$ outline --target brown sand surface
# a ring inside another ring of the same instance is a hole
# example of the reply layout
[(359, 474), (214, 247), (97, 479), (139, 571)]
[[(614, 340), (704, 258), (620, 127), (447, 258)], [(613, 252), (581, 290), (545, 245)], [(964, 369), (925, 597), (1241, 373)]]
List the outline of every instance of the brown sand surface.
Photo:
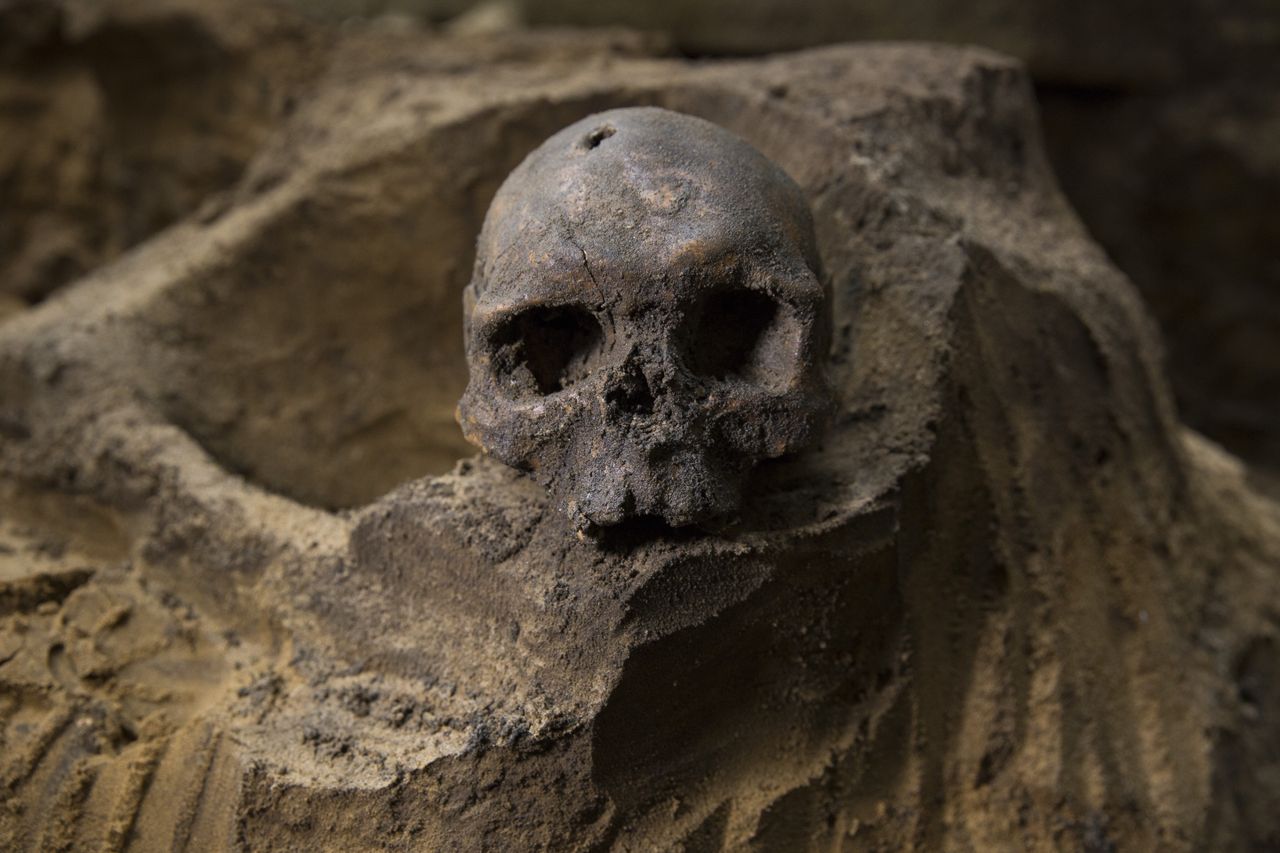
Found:
[[(889, 44), (826, 48), (758, 60), (702, 62), (656, 57), (643, 37), (563, 32), (445, 39), (411, 31), (362, 30), (318, 38), (235, 180), (185, 218), (32, 308), (14, 307), (0, 325), (0, 847), (18, 850), (1139, 850), (1264, 849), (1280, 840), (1280, 574), (1280, 506), (1252, 489), (1245, 465), (1178, 422), (1160, 365), (1160, 343), (1141, 301), (1063, 200), (1044, 156), (1030, 83), (1018, 63), (981, 49)], [(601, 543), (577, 536), (530, 480), (467, 449), (450, 415), (465, 382), (460, 302), (480, 221), (499, 182), (542, 139), (585, 114), (646, 103), (703, 116), (742, 135), (786, 170), (806, 192), (833, 289), (838, 417), (819, 448), (762, 468), (740, 525), (727, 531)]]

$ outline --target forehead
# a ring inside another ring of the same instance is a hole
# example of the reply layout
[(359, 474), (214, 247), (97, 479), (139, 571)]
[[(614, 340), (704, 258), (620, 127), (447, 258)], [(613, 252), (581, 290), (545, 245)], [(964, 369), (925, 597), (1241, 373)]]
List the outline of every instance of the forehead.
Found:
[(564, 266), (594, 265), (605, 271), (662, 273), (732, 259), (747, 263), (767, 258), (792, 260), (814, 267), (808, 222), (798, 221), (766, 195), (720, 191), (720, 187), (673, 175), (648, 175), (625, 185), (626, 192), (578, 181), (556, 196), (515, 197), (493, 206), (478, 248), (485, 278), (491, 285), (534, 268), (549, 272)]
[(615, 111), (593, 116), (556, 134), (526, 159), (501, 187), (489, 210), (478, 246), (477, 295), (494, 290), (505, 298), (560, 282), (594, 288), (600, 296), (640, 297), (655, 281), (708, 265), (769, 263), (777, 268), (818, 269), (809, 210), (799, 189), (778, 167), (745, 142), (709, 122), (660, 110), (639, 109)]
[(646, 301), (680, 292), (689, 284), (716, 280), (731, 273), (747, 276), (767, 271), (776, 277), (806, 277), (811, 267), (785, 230), (765, 217), (743, 217), (704, 198), (693, 197), (674, 214), (614, 217), (606, 225), (553, 218), (508, 231), (506, 240), (494, 242), (482, 262), (485, 293), (503, 300), (550, 289), (576, 291), (616, 302)]
[(763, 198), (758, 206), (744, 208), (739, 197), (728, 198), (704, 187), (667, 181), (650, 181), (643, 187), (647, 195), (642, 203), (615, 202), (601, 215), (593, 215), (592, 207), (576, 206), (577, 198), (566, 198), (562, 215), (554, 220), (558, 227), (523, 233), (522, 238), (554, 252), (554, 244), (566, 244), (591, 261), (638, 270), (665, 271), (716, 261), (731, 255), (740, 257), (795, 253), (793, 229), (782, 223)]

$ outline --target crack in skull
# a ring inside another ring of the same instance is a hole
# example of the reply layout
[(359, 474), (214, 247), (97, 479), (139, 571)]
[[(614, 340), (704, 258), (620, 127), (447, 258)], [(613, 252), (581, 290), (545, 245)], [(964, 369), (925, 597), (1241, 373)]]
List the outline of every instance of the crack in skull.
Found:
[(466, 349), (471, 378), (457, 410), (466, 438), (509, 465), (531, 472), (581, 531), (597, 531), (631, 519), (658, 518), (672, 527), (725, 522), (739, 510), (747, 477), (761, 460), (791, 453), (811, 442), (832, 408), (823, 362), (830, 331), (829, 309), (810, 213), (800, 190), (782, 170), (740, 138), (703, 119), (648, 107), (614, 110), (586, 118), (550, 137), (508, 176), (489, 208), (479, 240), (474, 274), (466, 292)]

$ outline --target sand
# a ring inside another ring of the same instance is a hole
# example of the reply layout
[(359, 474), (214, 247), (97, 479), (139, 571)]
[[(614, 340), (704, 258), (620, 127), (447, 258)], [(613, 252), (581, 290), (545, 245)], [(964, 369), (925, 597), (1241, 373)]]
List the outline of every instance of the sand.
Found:
[[(1030, 84), (1018, 63), (981, 49), (866, 44), (726, 63), (649, 57), (640, 38), (566, 33), (452, 39), (360, 30), (332, 42), (239, 178), (214, 200), (33, 308), (15, 308), (0, 325), (0, 845), (6, 849), (219, 850), (1183, 850), (1264, 847), (1276, 839), (1280, 508), (1252, 489), (1243, 464), (1178, 422), (1161, 368), (1160, 343), (1141, 301), (1063, 201), (1044, 157)], [(701, 115), (744, 136), (792, 175), (810, 202), (834, 294), (833, 373), (841, 410), (818, 448), (761, 468), (740, 526), (717, 534), (651, 535), (606, 545), (577, 536), (532, 480), (467, 449), (450, 414), (465, 381), (460, 306), (479, 223), (498, 182), (542, 139), (585, 114), (639, 103)]]

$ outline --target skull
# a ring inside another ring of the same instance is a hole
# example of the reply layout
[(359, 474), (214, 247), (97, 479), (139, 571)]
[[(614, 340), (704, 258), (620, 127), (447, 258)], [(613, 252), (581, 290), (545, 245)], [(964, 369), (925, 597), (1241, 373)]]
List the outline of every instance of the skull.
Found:
[(822, 365), (831, 325), (810, 213), (799, 188), (773, 163), (737, 136), (705, 120), (657, 108), (628, 108), (599, 113), (561, 130), (529, 155), (503, 183), (489, 209), (479, 238), (474, 276), (466, 291), (466, 345), (471, 380), (459, 404), (458, 419), (468, 440), (504, 462), (532, 473), (580, 531), (595, 532), (630, 519), (660, 519), (672, 527), (727, 522), (740, 507), (747, 475), (759, 461), (795, 451), (813, 439), (832, 401)]

